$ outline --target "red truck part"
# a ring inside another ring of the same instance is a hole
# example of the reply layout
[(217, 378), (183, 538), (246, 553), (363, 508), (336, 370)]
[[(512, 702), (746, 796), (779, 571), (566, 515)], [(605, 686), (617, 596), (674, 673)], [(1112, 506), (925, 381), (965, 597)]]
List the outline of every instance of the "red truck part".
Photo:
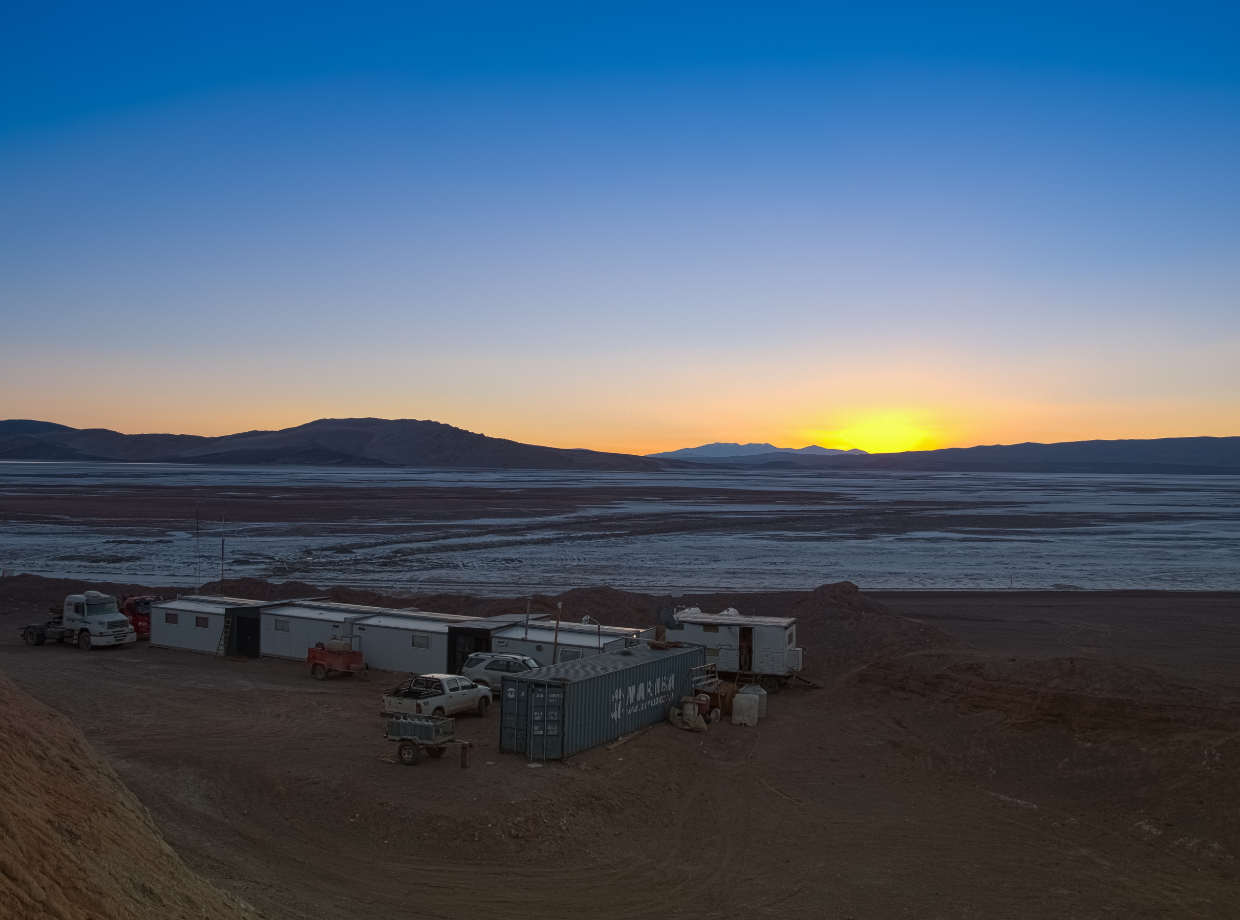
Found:
[(121, 613), (126, 616), (132, 626), (139, 640), (149, 639), (151, 630), (151, 608), (152, 602), (162, 601), (163, 597), (155, 596), (126, 596), (122, 600)]

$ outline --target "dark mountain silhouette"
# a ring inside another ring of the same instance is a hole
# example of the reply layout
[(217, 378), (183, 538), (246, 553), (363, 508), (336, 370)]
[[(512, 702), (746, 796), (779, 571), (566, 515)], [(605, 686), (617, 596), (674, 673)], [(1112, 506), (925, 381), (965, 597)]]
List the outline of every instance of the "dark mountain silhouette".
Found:
[(649, 472), (671, 469), (905, 470), (945, 472), (1136, 473), (1240, 475), (1240, 437), (1093, 441), (987, 446), (882, 454), (835, 454), (777, 451), (730, 457), (652, 457), (538, 446), (481, 435), (433, 421), (368, 419), (324, 419), (280, 431), (252, 431), (220, 437), (165, 434), (128, 435), (106, 429), (78, 429), (36, 420), (0, 420), (0, 460), (192, 463), (196, 464), (348, 466), (620, 471)]
[(324, 419), (281, 431), (254, 431), (214, 438), (188, 435), (154, 434), (127, 435), (105, 429), (73, 429), (65, 426), (21, 420), (0, 423), (0, 460), (34, 460), (191, 463), (256, 465), (263, 464), (539, 469), (552, 470), (658, 471), (667, 465), (663, 462), (625, 454), (536, 446), (477, 434), (434, 421), (367, 419)]

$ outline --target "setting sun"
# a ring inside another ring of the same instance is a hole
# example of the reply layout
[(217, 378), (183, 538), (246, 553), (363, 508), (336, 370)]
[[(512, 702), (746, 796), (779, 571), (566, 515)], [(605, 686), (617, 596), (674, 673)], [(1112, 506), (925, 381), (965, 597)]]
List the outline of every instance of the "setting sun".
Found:
[(857, 448), (872, 453), (885, 453), (919, 449), (932, 449), (935, 445), (931, 432), (898, 419), (875, 419), (843, 429), (813, 432), (814, 442), (828, 447)]

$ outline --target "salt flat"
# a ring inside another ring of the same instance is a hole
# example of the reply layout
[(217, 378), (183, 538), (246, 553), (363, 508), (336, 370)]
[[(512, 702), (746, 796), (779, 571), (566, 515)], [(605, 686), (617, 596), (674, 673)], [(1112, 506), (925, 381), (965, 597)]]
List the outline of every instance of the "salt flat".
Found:
[(142, 464), (0, 463), (0, 567), (50, 576), (186, 585), (218, 578), (223, 513), (226, 575), (355, 585), (410, 592), (457, 589), (504, 594), (602, 584), (645, 590), (793, 590), (843, 578), (878, 589), (1117, 588), (1224, 590), (1235, 588), (1240, 567), (1240, 477), (779, 471), (624, 473), (197, 466)]

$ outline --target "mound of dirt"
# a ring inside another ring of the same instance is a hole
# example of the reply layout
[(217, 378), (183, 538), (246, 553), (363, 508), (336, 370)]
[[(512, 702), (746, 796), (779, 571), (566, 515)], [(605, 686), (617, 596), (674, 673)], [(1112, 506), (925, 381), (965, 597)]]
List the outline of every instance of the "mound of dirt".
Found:
[(255, 915), (190, 872), (163, 839), (145, 809), (68, 719), (27, 696), (0, 674), (0, 828), (0, 915), (28, 920), (119, 920), (180, 918), (233, 920)]
[(66, 596), (81, 593), (87, 590), (96, 590), (119, 597), (125, 595), (161, 594), (166, 597), (192, 592), (192, 588), (161, 588), (153, 589), (141, 585), (120, 583), (90, 582), (71, 579), (54, 579), (28, 574), (0, 578), (0, 601), (44, 609), (50, 604), (58, 606)]
[(1001, 713), (1009, 724), (1030, 728), (1059, 724), (1078, 734), (1122, 733), (1147, 737), (1201, 731), (1230, 733), (1240, 731), (1240, 705), (1214, 694), (1175, 681), (1152, 669), (1079, 657), (1032, 660), (1013, 660), (945, 655), (914, 655), (881, 660), (867, 666), (856, 676), (859, 683), (878, 684), (889, 689), (942, 700), (962, 711), (990, 711)]
[(787, 615), (797, 617), (800, 644), (807, 650), (806, 671), (824, 676), (836, 674), (894, 656), (931, 650), (959, 648), (960, 642), (940, 629), (896, 614), (880, 603), (864, 595), (850, 581), (820, 586), (792, 604)]
[(207, 596), (220, 596), (265, 601), (277, 601), (327, 596), (327, 591), (306, 583), (295, 581), (276, 583), (262, 579), (248, 578), (229, 579), (204, 583), (196, 593)]

